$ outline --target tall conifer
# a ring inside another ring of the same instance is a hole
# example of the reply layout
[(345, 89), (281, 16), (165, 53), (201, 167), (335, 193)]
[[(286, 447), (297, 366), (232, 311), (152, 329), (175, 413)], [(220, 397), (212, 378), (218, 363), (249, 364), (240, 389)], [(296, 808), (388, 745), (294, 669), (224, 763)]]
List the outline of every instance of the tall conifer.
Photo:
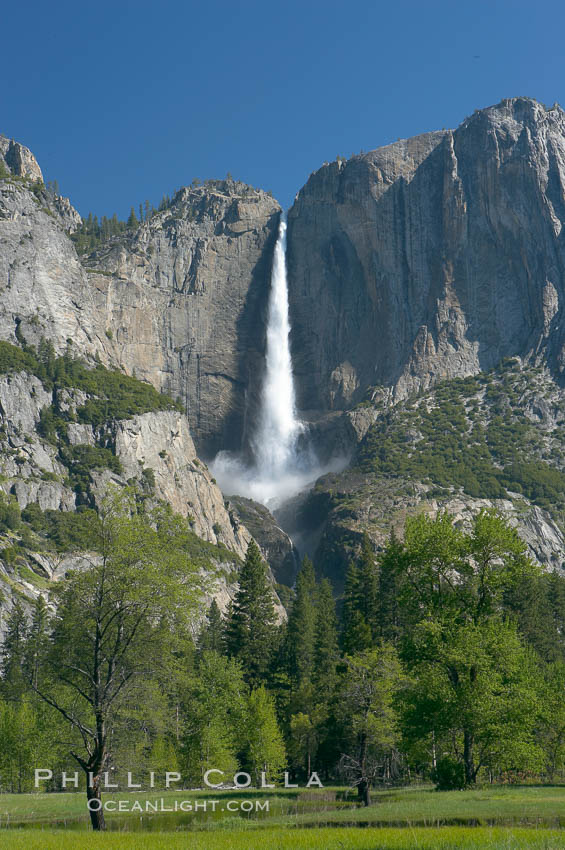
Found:
[(358, 566), (355, 562), (351, 561), (348, 568), (345, 585), (343, 607), (341, 638), (341, 643), (344, 653), (352, 655), (369, 648), (372, 644), (372, 637), (370, 628), (366, 622), (362, 612), (362, 603), (361, 596), (362, 588)]
[(289, 617), (287, 630), (289, 674), (293, 683), (299, 686), (303, 681), (311, 678), (313, 668), (316, 618), (316, 583), (314, 569), (312, 562), (309, 558), (305, 557), (297, 577), (295, 601)]
[(212, 651), (222, 654), (224, 647), (224, 641), (223, 637), (224, 629), (222, 615), (215, 599), (213, 599), (207, 613), (206, 621), (203, 625), (198, 640), (198, 649), (200, 654), (206, 651)]
[(338, 642), (337, 620), (331, 584), (328, 579), (323, 579), (319, 585), (316, 615), (314, 651), (314, 666), (313, 681), (320, 696), (324, 694), (326, 698), (333, 690), (336, 677), (336, 666), (339, 655)]
[(276, 634), (276, 617), (273, 592), (267, 576), (267, 571), (257, 544), (252, 540), (249, 545), (244, 564), (239, 575), (239, 586), (227, 630), (227, 645), (229, 654), (241, 662), (247, 682), (253, 686), (258, 686), (264, 681), (273, 653)]
[(22, 604), (16, 599), (7, 618), (7, 628), (2, 653), (2, 676), (1, 689), (4, 696), (11, 700), (18, 700), (26, 689), (26, 685), (23, 673), (25, 646), (27, 631), (27, 621)]

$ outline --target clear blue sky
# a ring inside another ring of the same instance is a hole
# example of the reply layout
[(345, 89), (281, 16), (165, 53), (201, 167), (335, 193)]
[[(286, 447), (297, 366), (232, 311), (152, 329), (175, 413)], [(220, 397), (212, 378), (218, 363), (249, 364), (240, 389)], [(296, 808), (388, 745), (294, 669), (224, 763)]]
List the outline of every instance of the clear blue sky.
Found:
[(424, 131), (457, 125), (472, 111), (509, 96), (528, 95), (547, 103), (565, 102), (565, 5), (561, 2), (512, 0), (481, 2), (370, 2), (366, 0), (288, 0), (282, 3), (271, 0), (155, 0), (79, 2), (6, 2), (1, 15), (3, 76), (0, 99), (0, 132), (29, 146), (36, 155), (47, 179), (55, 179), (80, 212), (127, 216), (130, 206), (148, 198), (152, 203), (195, 178), (233, 176), (270, 191), (287, 207), (311, 171), (340, 154), (346, 156)]

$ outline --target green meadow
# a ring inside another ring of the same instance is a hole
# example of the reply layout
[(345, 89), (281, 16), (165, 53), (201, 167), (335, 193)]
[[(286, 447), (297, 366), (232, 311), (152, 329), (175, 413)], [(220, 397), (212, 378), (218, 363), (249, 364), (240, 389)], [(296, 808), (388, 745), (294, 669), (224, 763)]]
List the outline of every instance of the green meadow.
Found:
[[(269, 792), (249, 791), (212, 793), (195, 791), (105, 795), (104, 800), (161, 801), (171, 809), (177, 801), (188, 800), (201, 803), (220, 800), (215, 812), (167, 813), (150, 815), (106, 813), (107, 834), (91, 834), (83, 793), (0, 795), (0, 846), (9, 850), (42, 848), (55, 850), (101, 848), (142, 850), (186, 848), (197, 850), (252, 850), (259, 847), (271, 850), (390, 850), (447, 850), (451, 848), (491, 848), (497, 850), (516, 848), (565, 848), (565, 804), (565, 786), (488, 786), (470, 791), (435, 792), (431, 787), (398, 789), (375, 792), (371, 807), (358, 807), (355, 797), (342, 788)], [(228, 800), (269, 802), (269, 812), (227, 813), (223, 805)]]
[(76, 835), (49, 830), (41, 832), (25, 829), (2, 836), (2, 847), (8, 850), (78, 850), (97, 850), (104, 847), (113, 850), (226, 850), (316, 850), (460, 850), (475, 850), (480, 847), (489, 850), (520, 850), (525, 847), (540, 850), (554, 850), (565, 847), (565, 835), (555, 830), (502, 829), (449, 827), (444, 829), (432, 828), (401, 829), (393, 828), (357, 830), (353, 828), (323, 828), (319, 830), (265, 828), (259, 832), (201, 833), (182, 834), (172, 832), (148, 834), (114, 833), (82, 835), (78, 846)]

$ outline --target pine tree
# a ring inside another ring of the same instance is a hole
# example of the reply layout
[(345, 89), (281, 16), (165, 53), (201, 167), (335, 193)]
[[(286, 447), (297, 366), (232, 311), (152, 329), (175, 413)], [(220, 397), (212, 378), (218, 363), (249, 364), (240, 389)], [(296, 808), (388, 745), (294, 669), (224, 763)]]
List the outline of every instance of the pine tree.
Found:
[(314, 569), (312, 562), (309, 558), (305, 557), (297, 577), (296, 588), (296, 597), (288, 620), (287, 633), (289, 674), (293, 683), (298, 686), (305, 680), (310, 679), (313, 670), (316, 617), (316, 583)]
[(222, 615), (215, 599), (213, 599), (206, 616), (206, 621), (202, 627), (198, 640), (198, 649), (200, 654), (206, 651), (214, 651), (220, 654), (223, 652), (224, 644), (224, 627)]
[(399, 585), (404, 547), (392, 531), (387, 547), (379, 559), (379, 587), (378, 591), (379, 605), (379, 620), (377, 633), (379, 638), (397, 644), (403, 632), (403, 626), (399, 601)]
[(312, 736), (316, 737), (316, 765), (329, 775), (339, 757), (341, 745), (336, 717), (336, 697), (338, 690), (338, 663), (340, 656), (338, 644), (338, 624), (332, 587), (328, 579), (323, 579), (319, 586), (316, 616), (316, 626), (314, 660), (313, 689), (315, 697), (315, 703), (310, 719), (313, 727), (308, 734), (309, 752), (312, 748)]
[(565, 661), (565, 579), (555, 571), (548, 574), (538, 575), (526, 573), (520, 575), (504, 592), (504, 607), (515, 619), (522, 636), (546, 662)]
[(129, 228), (135, 228), (137, 227), (139, 223), (134, 210), (133, 205), (131, 208), (129, 218), (128, 216), (127, 224)]
[(371, 630), (364, 617), (362, 611), (363, 603), (361, 597), (361, 584), (359, 570), (355, 562), (351, 561), (347, 572), (344, 594), (341, 637), (341, 643), (344, 653), (351, 655), (369, 648), (372, 644)]
[(378, 599), (378, 572), (374, 553), (368, 536), (365, 532), (363, 536), (361, 553), (358, 563), (359, 586), (358, 591), (358, 597), (359, 609), (365, 622), (370, 629), (373, 642), (377, 636), (379, 624)]
[(54, 346), (52, 342), (42, 337), (38, 347), (38, 358), (40, 362), (45, 368), (47, 377), (52, 379), (54, 375), (56, 356)]
[(556, 646), (554, 650), (556, 657), (565, 660), (565, 577), (556, 571), (554, 571), (546, 575), (541, 577), (541, 581), (546, 585), (546, 592), (545, 594), (551, 613), (552, 630)]
[(2, 655), (2, 673), (1, 692), (8, 699), (18, 701), (26, 689), (26, 685), (23, 673), (25, 655), (25, 644), (27, 632), (27, 619), (22, 604), (16, 599), (7, 619), (7, 626)]
[(319, 586), (315, 628), (314, 659), (314, 666), (313, 681), (317, 691), (324, 694), (325, 698), (333, 692), (336, 679), (336, 666), (339, 655), (338, 644), (337, 619), (331, 584), (328, 579), (323, 579)]
[(26, 653), (26, 664), (33, 687), (37, 687), (39, 670), (39, 660), (46, 644), (47, 639), (46, 632), (48, 617), (48, 608), (43, 596), (39, 595), (36, 600), (33, 611), (31, 625), (25, 649)]
[(276, 633), (275, 625), (276, 619), (273, 594), (267, 575), (266, 568), (257, 545), (252, 539), (249, 545), (244, 564), (239, 575), (239, 586), (227, 630), (227, 643), (229, 655), (241, 661), (247, 683), (258, 685), (264, 680), (273, 653)]

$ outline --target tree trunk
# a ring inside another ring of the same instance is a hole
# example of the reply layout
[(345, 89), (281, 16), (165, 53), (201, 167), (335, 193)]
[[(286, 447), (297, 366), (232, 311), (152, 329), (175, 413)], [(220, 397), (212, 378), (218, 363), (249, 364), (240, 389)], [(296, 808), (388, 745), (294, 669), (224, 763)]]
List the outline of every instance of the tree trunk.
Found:
[(463, 754), (465, 774), (465, 781), (466, 785), (473, 785), (475, 782), (476, 776), (473, 757), (473, 734), (468, 730), (464, 730), (464, 750)]
[(357, 787), (359, 800), (363, 803), (364, 806), (370, 806), (371, 802), (370, 791), (370, 784), (364, 777), (359, 783)]
[(358, 795), (364, 806), (370, 806), (370, 784), (367, 778), (367, 759), (368, 741), (366, 731), (361, 734), (359, 754), (360, 753), (359, 761), (361, 777), (358, 784)]
[(94, 831), (103, 831), (106, 829), (103, 809), (101, 799), (101, 787), (100, 783), (101, 779), (100, 774), (94, 775), (90, 784), (88, 774), (87, 777), (87, 797), (92, 827)]

